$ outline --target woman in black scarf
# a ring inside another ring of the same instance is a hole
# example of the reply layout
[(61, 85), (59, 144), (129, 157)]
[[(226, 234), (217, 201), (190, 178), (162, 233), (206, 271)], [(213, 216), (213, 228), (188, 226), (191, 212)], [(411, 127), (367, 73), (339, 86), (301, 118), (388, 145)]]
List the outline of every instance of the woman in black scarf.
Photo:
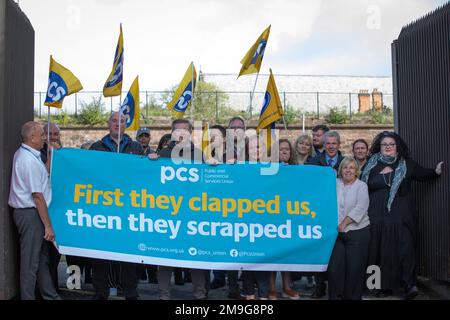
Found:
[(369, 249), (369, 256), (368, 265), (380, 266), (381, 275), (381, 290), (377, 292), (377, 297), (385, 297), (392, 294), (393, 290), (403, 286), (406, 299), (413, 299), (418, 293), (415, 276), (416, 211), (411, 186), (412, 180), (423, 181), (434, 179), (442, 174), (442, 162), (437, 165), (436, 169), (425, 169), (410, 158), (408, 147), (398, 134), (384, 131), (374, 139), (371, 150), (371, 157), (367, 163), (361, 176), (361, 180), (367, 183), (369, 188), (370, 203), (368, 212), (371, 223), (371, 243)]

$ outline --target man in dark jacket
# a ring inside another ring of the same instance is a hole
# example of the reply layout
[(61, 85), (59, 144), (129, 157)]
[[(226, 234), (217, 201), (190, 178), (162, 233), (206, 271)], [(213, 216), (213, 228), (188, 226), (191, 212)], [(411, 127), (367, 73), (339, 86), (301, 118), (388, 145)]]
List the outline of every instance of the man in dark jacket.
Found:
[[(108, 124), (109, 128), (109, 134), (93, 144), (90, 149), (98, 151), (121, 153), (143, 155), (143, 148), (138, 142), (134, 141), (126, 134), (124, 134), (125, 128), (125, 116), (117, 111), (111, 114)], [(93, 284), (95, 292), (94, 300), (105, 300), (109, 297), (108, 274), (110, 261), (99, 259), (92, 259), (93, 279)], [(122, 283), (126, 300), (135, 300), (138, 298), (137, 287), (138, 280), (137, 273), (137, 265), (133, 263), (129, 263), (121, 262)], [(120, 145), (118, 146), (120, 140)]]
[(340, 164), (343, 159), (343, 157), (340, 151), (340, 135), (335, 131), (330, 131), (324, 134), (324, 152), (318, 154), (314, 157), (309, 160), (307, 164), (321, 166), (329, 166), (333, 168), (337, 172)]
[(318, 155), (324, 152), (324, 134), (330, 131), (330, 129), (325, 125), (317, 125), (312, 129), (312, 133), (314, 150), (317, 156)]
[(151, 136), (150, 129), (146, 127), (141, 127), (137, 132), (136, 137), (136, 141), (140, 143), (142, 146), (144, 151), (144, 155), (148, 156), (150, 154), (155, 153), (155, 149), (154, 151), (149, 144), (151, 139)]
[[(90, 149), (91, 150), (110, 152), (117, 152), (130, 154), (143, 155), (143, 149), (140, 143), (133, 141), (131, 137), (124, 133), (125, 129), (125, 117), (122, 113), (121, 117), (119, 112), (112, 113), (108, 122), (109, 131), (110, 133), (98, 141), (93, 144)], [(119, 136), (121, 137), (120, 148), (118, 149)], [(119, 117), (121, 121), (119, 125)]]
[(173, 121), (172, 126), (171, 142), (170, 142), (169, 146), (161, 150), (158, 154), (160, 158), (182, 159), (187, 162), (191, 161), (195, 161), (197, 163), (202, 163), (203, 155), (201, 150), (195, 147), (191, 140), (192, 128), (192, 124), (186, 119), (178, 119)]
[[(335, 131), (327, 131), (324, 136), (324, 152), (318, 154), (313, 158), (309, 160), (307, 164), (311, 165), (324, 166), (328, 166), (333, 168), (337, 172), (342, 161), (343, 157), (340, 151), (340, 135)], [(316, 287), (311, 297), (315, 299), (318, 299), (326, 295), (326, 272), (322, 272), (320, 273), (316, 273), (315, 276)]]
[[(186, 119), (178, 119), (172, 122), (172, 130), (171, 141), (168, 147), (161, 150), (157, 155), (162, 158), (181, 159), (186, 162), (202, 163), (202, 151), (194, 146), (191, 140), (192, 128), (192, 124)], [(192, 280), (194, 298), (198, 300), (203, 300), (207, 298), (206, 285), (206, 270), (190, 269)], [(170, 299), (170, 285), (172, 272), (174, 268), (166, 266), (160, 266), (158, 272), (159, 294), (161, 300), (166, 300)]]

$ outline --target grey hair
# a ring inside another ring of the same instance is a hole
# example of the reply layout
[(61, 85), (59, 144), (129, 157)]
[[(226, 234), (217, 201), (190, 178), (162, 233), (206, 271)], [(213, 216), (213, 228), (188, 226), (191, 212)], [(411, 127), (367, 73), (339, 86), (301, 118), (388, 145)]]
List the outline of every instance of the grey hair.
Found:
[(108, 123), (110, 123), (112, 119), (116, 114), (120, 114), (121, 117), (125, 118), (125, 116), (122, 112), (116, 111), (114, 112), (112, 112), (108, 120)]
[(40, 124), (36, 122), (32, 121), (29, 121), (24, 124), (21, 129), (21, 137), (23, 142), (24, 142), (28, 141), (36, 128), (36, 127), (40, 126)]
[(44, 132), (47, 133), (48, 133), (49, 126), (50, 127), (55, 127), (58, 131), (59, 133), (60, 129), (59, 126), (57, 124), (53, 123), (46, 123), (43, 128)]
[(333, 137), (337, 138), (339, 145), (341, 142), (341, 141), (339, 133), (336, 131), (329, 131), (324, 134), (323, 141), (325, 142), (327, 138), (332, 137)]

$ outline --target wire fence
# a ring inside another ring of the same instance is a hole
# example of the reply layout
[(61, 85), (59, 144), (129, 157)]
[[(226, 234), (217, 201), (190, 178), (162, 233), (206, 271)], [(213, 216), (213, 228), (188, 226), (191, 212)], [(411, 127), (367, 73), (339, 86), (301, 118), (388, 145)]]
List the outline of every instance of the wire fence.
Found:
[[(309, 114), (318, 118), (328, 113), (331, 108), (339, 108), (346, 111), (350, 118), (360, 111), (359, 93), (323, 92), (280, 92), (280, 98), (285, 110), (289, 110), (297, 114)], [(259, 115), (264, 99), (264, 92), (255, 92), (252, 100), (252, 92), (236, 91), (216, 91), (212, 92), (197, 92), (194, 101), (194, 106), (205, 108), (205, 103), (216, 119), (234, 113), (251, 118)], [(101, 91), (82, 91), (65, 98), (62, 110), (68, 115), (77, 116), (85, 106), (96, 100), (101, 106), (103, 112), (109, 112), (118, 111), (121, 97), (104, 98)], [(173, 94), (169, 91), (140, 91), (140, 100), (141, 114), (144, 119), (159, 113), (163, 114)], [(35, 115), (41, 118), (46, 117), (48, 113), (48, 108), (44, 104), (46, 92), (34, 92), (34, 105)], [(384, 108), (393, 109), (393, 94), (382, 93), (382, 104)], [(50, 107), (50, 115), (56, 115), (62, 111)], [(370, 109), (374, 109), (373, 100), (370, 97)], [(123, 92), (122, 99), (126, 96), (127, 92)]]

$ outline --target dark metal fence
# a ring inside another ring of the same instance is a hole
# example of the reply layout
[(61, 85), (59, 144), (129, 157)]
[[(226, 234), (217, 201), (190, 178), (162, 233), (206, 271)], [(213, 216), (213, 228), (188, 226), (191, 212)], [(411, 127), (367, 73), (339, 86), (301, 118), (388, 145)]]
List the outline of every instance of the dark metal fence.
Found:
[(432, 168), (440, 161), (445, 161), (444, 174), (438, 181), (423, 183), (417, 183), (414, 187), (414, 194), (418, 208), (418, 270), (420, 275), (439, 280), (450, 281), (450, 168), (449, 164), (450, 146), (450, 25), (450, 4), (446, 4), (435, 11), (405, 27), (401, 32), (398, 39), (393, 42), (392, 49), (394, 93), (394, 113), (396, 129), (409, 145), (414, 159), (424, 166)]
[[(346, 111), (350, 118), (359, 111), (359, 102), (358, 97), (359, 93), (349, 92), (280, 92), (280, 98), (285, 110), (289, 109), (299, 114), (305, 113), (313, 115), (319, 118), (329, 112), (330, 108), (338, 108)], [(212, 91), (210, 92), (197, 92), (196, 96), (207, 100), (213, 107), (216, 118), (219, 118), (225, 107), (228, 111), (232, 110), (241, 114), (246, 114), (248, 118), (259, 114), (264, 98), (264, 92), (255, 92), (253, 101), (250, 108), (251, 92), (245, 91)], [(83, 91), (65, 98), (63, 109), (68, 115), (78, 115), (85, 104), (89, 104), (94, 99), (100, 99), (104, 112), (111, 112), (118, 109), (120, 97), (104, 98), (101, 91)], [(147, 119), (149, 115), (147, 110), (143, 107), (148, 106), (156, 106), (163, 110), (167, 103), (167, 99), (172, 93), (168, 91), (140, 91), (141, 114)], [(34, 108), (36, 116), (45, 118), (48, 112), (47, 108), (43, 105), (46, 96), (46, 92), (34, 92)], [(383, 93), (383, 104), (387, 109), (393, 110), (393, 93)], [(56, 114), (60, 111), (52, 108), (51, 115)], [(371, 98), (371, 109), (373, 109), (373, 102)], [(125, 97), (127, 93), (123, 92), (122, 97)]]

